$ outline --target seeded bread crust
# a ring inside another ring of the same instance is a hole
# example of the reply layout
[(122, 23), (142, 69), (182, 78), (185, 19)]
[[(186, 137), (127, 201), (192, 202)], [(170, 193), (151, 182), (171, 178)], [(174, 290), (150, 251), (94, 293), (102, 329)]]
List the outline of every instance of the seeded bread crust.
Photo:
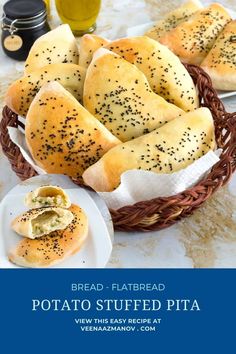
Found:
[(217, 39), (213, 47), (207, 56), (202, 63), (201, 66), (210, 76), (212, 80), (213, 86), (215, 89), (224, 90), (236, 90), (236, 20), (229, 22), (226, 26)]
[(40, 68), (21, 78), (14, 82), (9, 88), (6, 94), (5, 100), (8, 107), (12, 109), (16, 113), (24, 117), (25, 117), (27, 113), (31, 103), (37, 93), (44, 84), (51, 81), (57, 81), (77, 99), (82, 104), (83, 88), (86, 70), (80, 66), (75, 64), (60, 64), (53, 64)]
[(160, 43), (165, 45), (178, 56), (183, 62), (191, 64), (200, 65), (212, 47), (217, 37), (224, 27), (231, 19), (230, 15), (227, 12), (221, 5), (216, 3), (196, 12), (190, 19), (182, 23), (160, 38)]
[(175, 119), (161, 127), (146, 135), (120, 145), (112, 149), (101, 158), (97, 163), (93, 165), (84, 172), (83, 177), (85, 183), (97, 191), (104, 192), (108, 192), (113, 190), (119, 186), (121, 174), (126, 171), (134, 169), (139, 169), (161, 173), (172, 173), (184, 168), (205, 154), (210, 150), (215, 148), (214, 124), (212, 116), (208, 108), (200, 108), (196, 110), (185, 114), (180, 118)]
[(88, 220), (84, 211), (78, 205), (71, 205), (69, 210), (73, 215), (73, 220), (69, 226), (64, 230), (56, 231), (49, 234), (38, 239), (32, 240), (25, 238), (21, 240), (15, 248), (9, 254), (9, 260), (14, 263), (20, 266), (33, 268), (42, 267), (49, 267), (59, 263), (80, 250), (86, 239), (88, 234)]
[(165, 15), (163, 19), (159, 21), (148, 31), (147, 31), (145, 35), (153, 39), (158, 41), (162, 36), (174, 28), (181, 23), (187, 20), (194, 13), (201, 8), (202, 8), (202, 4), (199, 1), (195, 0), (191, 0), (189, 1), (188, 1), (178, 8)]
[(67, 91), (58, 82), (52, 82), (44, 85), (36, 96), (31, 105), (26, 118), (25, 133), (27, 145), (33, 157), (37, 164), (48, 173), (63, 174), (79, 179), (86, 168), (97, 161), (101, 156), (111, 148), (121, 142), (114, 136), (95, 118)]
[(146, 77), (152, 90), (157, 94), (161, 96), (169, 102), (174, 104), (185, 111), (190, 111), (199, 107), (198, 95), (192, 79), (186, 69), (177, 56), (170, 51), (167, 47), (145, 36), (126, 38), (116, 40), (107, 45), (106, 48), (116, 53), (137, 67)]
[(77, 42), (68, 24), (64, 24), (50, 31), (36, 40), (31, 48), (25, 64), (25, 74), (29, 74), (29, 73), (47, 65), (51, 64), (60, 63), (71, 63), (78, 64), (79, 55)]
[(93, 57), (94, 52), (98, 49), (104, 46), (110, 42), (110, 41), (106, 39), (96, 35), (85, 34), (81, 39), (80, 41), (79, 52), (80, 53), (79, 60), (79, 65), (85, 68), (87, 68), (91, 62)]
[(92, 62), (88, 68), (84, 86), (84, 95), (83, 99), (84, 105), (97, 119), (101, 121), (109, 131), (122, 141), (127, 141), (149, 132), (182, 114), (182, 110), (176, 106), (167, 102), (161, 97), (157, 95), (151, 90), (147, 80), (143, 73), (134, 66), (116, 54), (105, 49), (101, 48), (95, 54)]

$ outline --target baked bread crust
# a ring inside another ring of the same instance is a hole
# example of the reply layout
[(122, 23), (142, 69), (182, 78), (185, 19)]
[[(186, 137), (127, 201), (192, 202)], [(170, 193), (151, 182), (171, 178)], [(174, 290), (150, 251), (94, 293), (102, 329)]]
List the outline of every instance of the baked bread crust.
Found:
[(36, 96), (31, 105), (26, 118), (25, 130), (26, 142), (31, 154), (38, 165), (48, 173), (63, 174), (79, 179), (85, 169), (95, 162), (106, 152), (121, 142), (114, 136), (95, 118), (68, 92), (57, 82), (52, 82), (44, 85)]
[(154, 26), (147, 31), (145, 35), (153, 39), (158, 41), (162, 36), (174, 28), (181, 23), (185, 21), (198, 10), (203, 7), (201, 3), (199, 1), (195, 0), (190, 0), (185, 3), (181, 6), (174, 10), (166, 14), (163, 19), (158, 21)]
[(137, 67), (146, 77), (152, 90), (157, 94), (161, 96), (169, 102), (174, 104), (185, 111), (190, 111), (199, 107), (198, 95), (192, 79), (188, 72), (177, 56), (174, 54), (165, 46), (156, 41), (144, 36), (135, 37), (119, 39), (112, 42), (105, 47), (116, 53)]
[(25, 63), (25, 74), (29, 74), (29, 73), (47, 65), (51, 64), (60, 63), (71, 63), (78, 64), (78, 60), (79, 56), (78, 47), (76, 40), (68, 24), (64, 24), (52, 30), (40, 37), (36, 40), (31, 48), (28, 56)]
[(105, 49), (101, 48), (94, 55), (93, 60), (88, 69), (84, 85), (84, 95), (83, 100), (85, 108), (93, 114), (97, 119), (101, 121), (109, 131), (122, 141), (127, 141), (149, 132), (182, 114), (182, 110), (176, 106), (167, 102), (161, 97), (157, 95), (151, 90), (147, 80), (143, 73), (136, 67), (125, 60), (116, 54)]
[(134, 169), (139, 169), (161, 173), (172, 173), (184, 168), (215, 147), (214, 125), (212, 116), (208, 108), (200, 108), (196, 110), (185, 114), (181, 117), (173, 120), (161, 127), (146, 135), (120, 145), (112, 149), (107, 153), (95, 164), (90, 167), (84, 172), (83, 177), (85, 183), (97, 191), (104, 192), (108, 192), (113, 190), (119, 186), (121, 174), (126, 171)]
[(58, 63), (56, 64), (52, 64), (36, 70), (12, 83), (8, 89), (5, 98), (6, 105), (12, 110), (16, 113), (20, 115), (25, 117), (27, 113), (31, 103), (37, 93), (44, 84), (51, 81), (57, 81), (77, 99), (82, 104), (83, 88), (86, 70), (78, 65), (74, 64), (66, 64)]
[(64, 230), (56, 231), (42, 237), (33, 240), (25, 238), (21, 240), (15, 248), (16, 249), (11, 250), (8, 256), (10, 261), (20, 266), (33, 268), (42, 267), (47, 267), (52, 266), (64, 260), (73, 254), (79, 251), (86, 239), (88, 234), (88, 220), (86, 214), (79, 206), (72, 204), (69, 210), (73, 215), (73, 220), (69, 226)]
[(224, 27), (231, 19), (231, 18), (227, 11), (219, 4), (215, 3), (201, 10), (199, 10), (189, 19), (167, 33), (160, 38), (160, 43), (165, 45), (179, 57), (182, 62), (199, 65), (206, 56), (212, 47), (217, 37)]
[(224, 90), (236, 90), (236, 19), (227, 24), (223, 31), (219, 35), (213, 47), (204, 60), (201, 65), (201, 66), (210, 76), (212, 80), (213, 86), (215, 89)]
[(85, 68), (87, 68), (91, 62), (93, 57), (94, 52), (98, 49), (104, 46), (110, 42), (110, 41), (100, 36), (99, 36), (92, 34), (86, 34), (81, 38), (80, 42), (79, 53), (80, 53), (79, 58), (79, 65)]

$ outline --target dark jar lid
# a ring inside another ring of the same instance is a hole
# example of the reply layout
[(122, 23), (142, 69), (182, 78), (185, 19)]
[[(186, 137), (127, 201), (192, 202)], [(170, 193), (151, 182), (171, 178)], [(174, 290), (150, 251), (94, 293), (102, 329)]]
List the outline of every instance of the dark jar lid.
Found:
[(48, 32), (50, 29), (47, 18), (46, 4), (41, 0), (10, 0), (4, 4), (3, 9), (2, 26), (2, 32), (1, 41), (4, 52), (11, 58), (19, 60), (25, 60), (27, 57), (31, 47), (38, 38)]
[(13, 20), (16, 19), (27, 19), (36, 17), (42, 13), (46, 11), (46, 6), (43, 0), (10, 0), (5, 3), (3, 7), (3, 11), (6, 17), (7, 17)]
[(19, 30), (25, 30), (32, 29), (32, 30), (44, 25), (46, 21), (47, 15), (46, 6), (43, 0), (10, 0), (4, 4), (3, 8), (2, 27), (3, 30), (9, 30), (10, 34), (13, 34)]

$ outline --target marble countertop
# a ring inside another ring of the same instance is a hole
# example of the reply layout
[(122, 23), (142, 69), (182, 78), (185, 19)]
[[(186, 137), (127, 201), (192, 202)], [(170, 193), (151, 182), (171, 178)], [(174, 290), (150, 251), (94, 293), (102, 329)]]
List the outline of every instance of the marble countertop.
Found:
[[(126, 233), (116, 232), (113, 251), (108, 267), (131, 268), (141, 267), (146, 268), (189, 268), (198, 267), (203, 268), (226, 267), (236, 268), (236, 176), (234, 176), (228, 186), (221, 189), (197, 211), (192, 216), (165, 230), (157, 232), (139, 233)], [(110, 39), (125, 36), (127, 27), (131, 27), (158, 19), (165, 13), (182, 3), (180, 0), (122, 0), (118, 1), (110, 0), (103, 0), (102, 7), (97, 23), (97, 33)], [(4, 92), (9, 83), (19, 77), (22, 73), (23, 63), (12, 60), (5, 56), (0, 48), (0, 104), (2, 108)], [(20, 181), (11, 169), (10, 165), (0, 149), (0, 201), (8, 191)], [(236, 111), (236, 96), (223, 100), (228, 112)], [(51, 20), (52, 28), (60, 23), (53, 5)], [(219, 3), (236, 10), (235, 0), (224, 0)], [(5, 1), (0, 0), (0, 8)], [(205, 5), (210, 1), (203, 1)]]

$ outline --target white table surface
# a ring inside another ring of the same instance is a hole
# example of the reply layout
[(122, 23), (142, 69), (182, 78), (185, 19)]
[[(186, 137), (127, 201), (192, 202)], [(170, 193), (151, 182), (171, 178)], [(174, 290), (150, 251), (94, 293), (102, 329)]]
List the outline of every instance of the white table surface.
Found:
[[(126, 233), (116, 232), (113, 251), (108, 267), (116, 267), (127, 268), (131, 267), (158, 268), (181, 268), (204, 267), (236, 267), (236, 198), (233, 194), (236, 184), (236, 177), (234, 177), (228, 187), (221, 190), (198, 211), (192, 216), (172, 227), (162, 231), (145, 233)], [(97, 33), (110, 39), (125, 36), (127, 27), (138, 25), (157, 19), (164, 13), (179, 5), (183, 1), (165, 0), (122, 0), (118, 1), (104, 0), (97, 24)], [(0, 48), (0, 91), (2, 96), (7, 85), (17, 77), (19, 77), (24, 63), (12, 60), (3, 54)], [(19, 180), (11, 169), (8, 162), (0, 149), (0, 200)], [(236, 97), (224, 99), (224, 104), (229, 112), (236, 111)], [(236, 10), (236, 0), (224, 0), (219, 3)], [(51, 22), (53, 27), (60, 23), (53, 6)], [(5, 2), (0, 0), (0, 7)], [(210, 1), (203, 1), (204, 5)]]

